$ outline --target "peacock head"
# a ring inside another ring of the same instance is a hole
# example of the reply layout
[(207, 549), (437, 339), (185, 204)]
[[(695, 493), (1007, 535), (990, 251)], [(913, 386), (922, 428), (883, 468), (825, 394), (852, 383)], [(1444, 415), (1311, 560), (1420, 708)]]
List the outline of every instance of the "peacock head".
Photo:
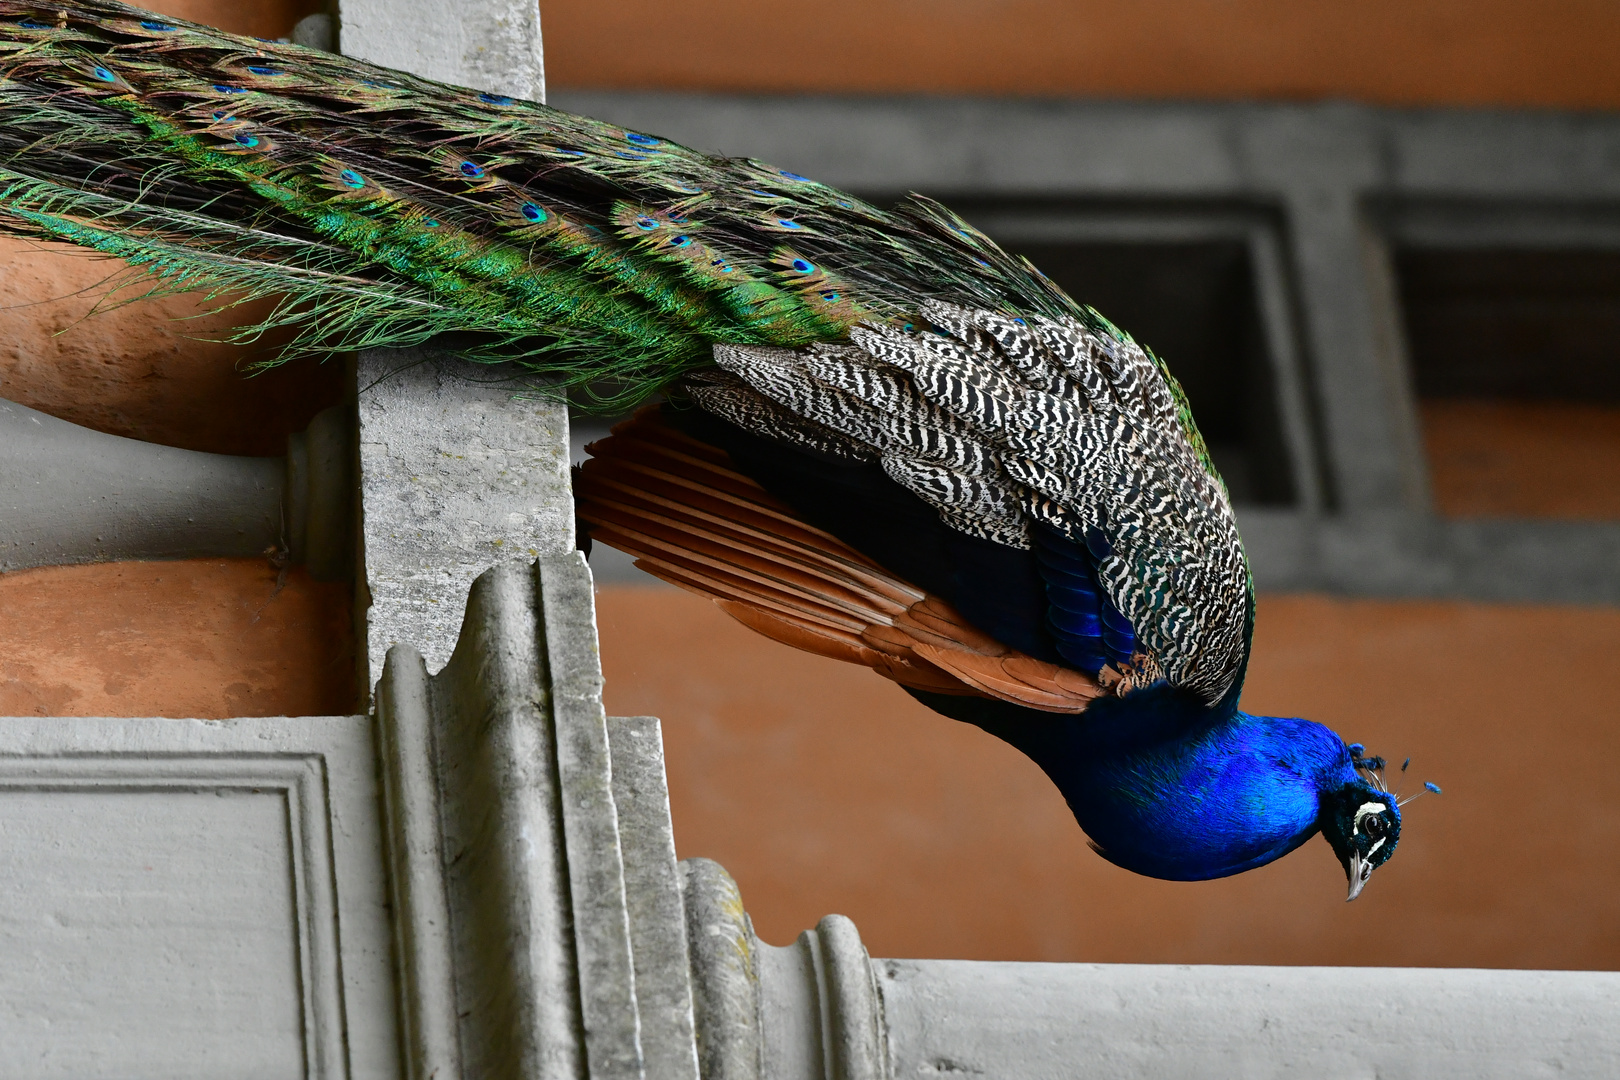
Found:
[(1330, 793), (1323, 801), (1322, 832), (1345, 869), (1349, 886), (1347, 901), (1356, 899), (1370, 878), (1372, 871), (1388, 860), (1395, 850), (1400, 835), (1401, 817), (1398, 804), (1394, 797), (1364, 780), (1357, 779)]
[[(1378, 757), (1366, 758), (1361, 744), (1353, 744), (1348, 748), (1357, 777), (1328, 794), (1323, 800), (1320, 821), (1321, 830), (1345, 869), (1348, 882), (1347, 902), (1355, 900), (1370, 879), (1372, 872), (1391, 857), (1398, 843), (1401, 827), (1401, 807), (1426, 791), (1439, 792), (1441, 788), (1427, 782), (1418, 793), (1403, 799), (1389, 790), (1384, 778), (1385, 759)], [(1409, 757), (1400, 770), (1403, 774), (1410, 763)]]

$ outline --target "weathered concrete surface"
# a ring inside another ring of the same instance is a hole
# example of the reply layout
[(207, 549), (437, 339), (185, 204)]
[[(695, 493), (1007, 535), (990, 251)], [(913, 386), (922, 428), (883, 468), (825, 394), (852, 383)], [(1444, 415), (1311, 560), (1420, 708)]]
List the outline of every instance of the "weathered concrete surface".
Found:
[(445, 0), (414, 0), (409, 4), (382, 0), (342, 0), (340, 46), (343, 53), (428, 78), (529, 100), (545, 101), (545, 85), (539, 8), (535, 0), (485, 0), (471, 4)]
[(379, 679), (387, 649), (398, 643), (411, 643), (435, 673), (448, 662), (459, 634), (468, 590), (476, 576), (503, 559), (560, 555), (574, 545), (572, 504), (568, 493), (567, 413), (560, 405), (524, 396), (495, 369), (425, 352), (376, 351), (362, 356), (359, 377), (361, 488), (366, 579), (371, 601), (367, 631), (371, 681)]
[[(567, 477), (567, 415), (562, 406), (519, 399), (494, 370), (441, 357), (425, 364), (425, 351), (376, 351), (361, 354), (359, 365), (363, 550), (370, 607), (368, 630), (369, 681), (379, 679), (388, 647), (409, 641), (435, 672), (448, 661), (460, 629), (464, 598), (474, 578), (501, 558), (559, 555), (573, 547), (572, 509)], [(426, 77), (542, 102), (545, 92), (538, 7), (534, 0), (490, 0), (472, 5), (433, 0), (401, 4), (383, 0), (346, 0), (341, 6), (340, 51)]]

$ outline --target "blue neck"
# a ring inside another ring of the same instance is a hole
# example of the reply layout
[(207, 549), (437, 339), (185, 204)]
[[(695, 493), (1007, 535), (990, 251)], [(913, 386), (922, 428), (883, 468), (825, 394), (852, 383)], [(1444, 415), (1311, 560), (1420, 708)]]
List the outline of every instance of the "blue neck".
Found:
[(1133, 872), (1173, 880), (1197, 880), (1226, 876), (1268, 863), (1301, 845), (1318, 830), (1323, 795), (1357, 779), (1346, 745), (1331, 729), (1306, 720), (1251, 716), (1230, 704), (1213, 710), (1163, 685), (1119, 699), (1102, 699), (1080, 716), (1059, 716), (983, 707), (940, 708), (973, 699), (926, 703), (1005, 739), (1034, 759), (1060, 788), (1079, 823), (1103, 856)]

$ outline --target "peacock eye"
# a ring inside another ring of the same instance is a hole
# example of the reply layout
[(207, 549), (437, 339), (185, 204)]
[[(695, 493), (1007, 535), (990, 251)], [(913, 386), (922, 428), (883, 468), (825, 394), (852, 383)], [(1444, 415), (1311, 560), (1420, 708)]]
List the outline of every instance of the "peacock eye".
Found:
[(1366, 819), (1363, 825), (1364, 830), (1370, 838), (1376, 840), (1383, 837), (1387, 829), (1387, 824), (1383, 818), (1375, 815)]

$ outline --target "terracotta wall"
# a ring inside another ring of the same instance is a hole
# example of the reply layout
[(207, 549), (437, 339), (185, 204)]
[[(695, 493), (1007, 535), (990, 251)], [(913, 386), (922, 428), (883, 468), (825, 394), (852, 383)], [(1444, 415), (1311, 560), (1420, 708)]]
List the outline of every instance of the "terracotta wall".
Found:
[(1620, 104), (1615, 48), (1620, 38), (1620, 7), (1605, 0), (1226, 0), (981, 0), (831, 0), (808, 7), (787, 7), (748, 0), (703, 0), (675, 5), (653, 0), (542, 0), (549, 78), (558, 87), (665, 88), (758, 92), (954, 93), (1166, 98), (1289, 99), (1341, 98), (1390, 104), (1509, 105), (1612, 108)]
[(662, 717), (679, 853), (714, 857), (733, 873), (762, 938), (783, 945), (830, 910), (853, 917), (874, 955), (1072, 961), (1620, 968), (1620, 723), (1620, 610), (1348, 600), (1316, 596), (1263, 596), (1244, 706), (1254, 712), (1311, 717), (1393, 759), (1414, 758), (1407, 791), (1429, 778), (1446, 790), (1408, 806), (1399, 850), (1354, 904), (1346, 905), (1344, 872), (1320, 838), (1268, 867), (1221, 881), (1169, 884), (1118, 870), (1091, 852), (1055, 789), (1025, 757), (977, 729), (938, 717), (869, 671), (788, 650), (742, 628), (705, 600), (671, 588), (618, 587), (598, 595), (609, 710)]

